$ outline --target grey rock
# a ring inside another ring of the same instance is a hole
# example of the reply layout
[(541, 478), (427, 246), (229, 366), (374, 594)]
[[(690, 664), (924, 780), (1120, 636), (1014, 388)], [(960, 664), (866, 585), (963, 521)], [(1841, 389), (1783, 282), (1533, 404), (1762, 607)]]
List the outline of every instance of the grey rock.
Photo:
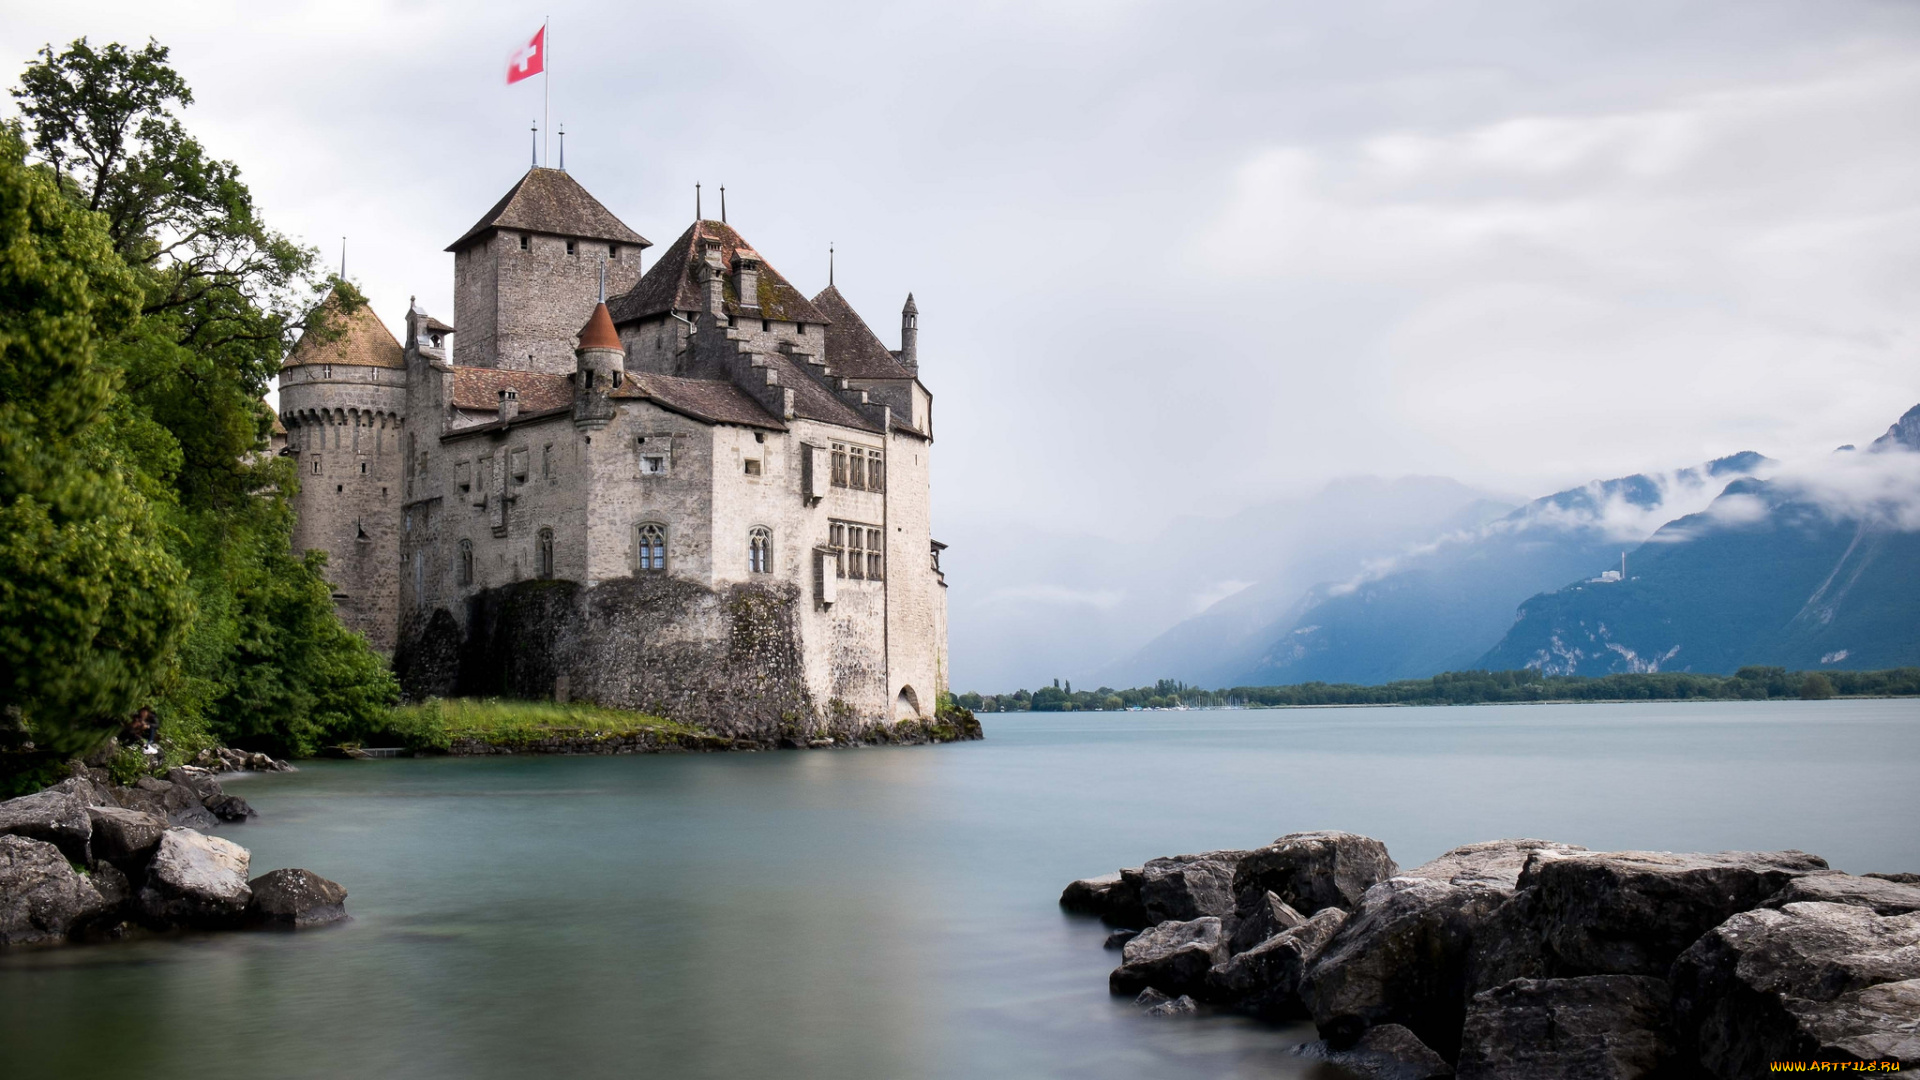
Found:
[(1110, 974), (1110, 991), (1117, 995), (1132, 995), (1151, 985), (1169, 994), (1183, 994), (1203, 986), (1209, 969), (1224, 958), (1226, 941), (1220, 918), (1209, 916), (1194, 920), (1164, 922), (1144, 931), (1124, 945), (1122, 953), (1123, 963)]
[(1762, 906), (1774, 908), (1797, 902), (1830, 902), (1851, 904), (1869, 908), (1881, 915), (1897, 915), (1920, 911), (1920, 884), (1904, 883), (1882, 877), (1856, 876), (1844, 874), (1811, 874), (1792, 880), (1776, 894), (1765, 901)]
[(1140, 992), (1135, 998), (1133, 1004), (1143, 1009), (1151, 1008), (1172, 1000), (1169, 996), (1152, 987), (1148, 987)]
[(53, 844), (71, 861), (83, 864), (89, 860), (90, 821), (85, 803), (69, 791), (49, 789), (0, 803), (0, 833), (21, 836)]
[(1165, 1017), (1195, 1014), (1198, 1010), (1195, 1000), (1187, 995), (1182, 995), (1177, 998), (1161, 1002), (1144, 1010), (1145, 1015), (1153, 1017)]
[(1117, 871), (1111, 874), (1071, 882), (1063, 891), (1059, 903), (1064, 910), (1097, 916), (1110, 925), (1134, 929), (1149, 925), (1139, 902), (1137, 877), (1132, 882), (1125, 878), (1126, 871)]
[(1424, 1043), (1409, 1029), (1399, 1024), (1386, 1024), (1367, 1029), (1346, 1050), (1334, 1049), (1324, 1041), (1299, 1048), (1300, 1055), (1322, 1059), (1371, 1080), (1440, 1080), (1454, 1075), (1454, 1071), (1440, 1055)]
[(1377, 840), (1351, 833), (1330, 831), (1287, 834), (1265, 847), (1247, 853), (1238, 861), (1232, 887), (1240, 914), (1251, 913), (1270, 891), (1296, 910), (1310, 915), (1330, 906), (1353, 912), (1366, 890), (1393, 875), (1396, 868), (1384, 845)]
[(250, 856), (246, 849), (223, 838), (206, 836), (187, 828), (170, 828), (163, 834), (149, 868), (146, 883), (137, 898), (143, 917), (158, 925), (216, 928), (238, 924), (245, 914), (252, 895), (246, 877)]
[(51, 843), (14, 834), (0, 835), (0, 946), (62, 941), (105, 909), (108, 903), (90, 881), (75, 871), (63, 852)]
[(167, 819), (172, 826), (200, 831), (209, 830), (217, 827), (221, 822), (212, 812), (199, 805), (193, 805), (167, 813)]
[(173, 815), (192, 809), (203, 809), (201, 802), (189, 787), (150, 777), (142, 777), (133, 785), (126, 787), (114, 787), (111, 791), (114, 801), (123, 808), (144, 812), (171, 819)]
[(92, 831), (91, 847), (95, 858), (125, 863), (142, 863), (152, 852), (169, 826), (167, 821), (154, 815), (113, 806), (94, 806), (88, 808)]
[(1713, 1076), (1729, 1078), (1759, 1075), (1775, 1060), (1894, 1060), (1920, 1066), (1920, 926), (1920, 912), (1885, 917), (1862, 905), (1825, 902), (1799, 902), (1736, 914), (1702, 936), (1674, 962), (1671, 978), (1675, 1026), (1684, 1045)]
[(1348, 920), (1306, 971), (1299, 991), (1321, 1034), (1336, 1051), (1348, 1048), (1369, 1027), (1395, 1023), (1406, 1026), (1428, 1046), (1450, 1059), (1457, 1051), (1467, 1003), (1468, 954), (1476, 935), (1508, 897), (1503, 890), (1460, 886), (1425, 878), (1395, 878), (1368, 889), (1355, 916)]
[(88, 873), (88, 880), (103, 899), (103, 912), (110, 913), (119, 911), (132, 897), (132, 888), (127, 876), (111, 863), (100, 862)]
[(1120, 949), (1129, 941), (1138, 935), (1139, 931), (1126, 929), (1112, 931), (1104, 940), (1103, 947), (1109, 949)]
[(1251, 911), (1242, 915), (1233, 930), (1229, 945), (1229, 953), (1236, 954), (1248, 950), (1291, 928), (1301, 925), (1306, 921), (1305, 917), (1272, 892), (1267, 892)]
[(1688, 854), (1631, 851), (1554, 854), (1536, 851), (1519, 877), (1520, 888), (1536, 890), (1533, 915), (1550, 973), (1560, 977), (1603, 974), (1626, 974), (1664, 977), (1675, 958), (1702, 935), (1731, 916), (1758, 906), (1796, 877), (1828, 870), (1825, 860), (1803, 852)]
[(205, 809), (220, 821), (231, 822), (243, 822), (258, 815), (246, 801), (236, 796), (221, 794), (207, 800), (204, 805)]
[(1544, 980), (1520, 979), (1474, 996), (1464, 1026), (1457, 1074), (1464, 1080), (1639, 1080), (1670, 1075), (1677, 1065), (1675, 1040), (1668, 1021), (1670, 994), (1665, 981), (1637, 976), (1610, 975)]
[(1304, 972), (1350, 916), (1340, 909), (1328, 907), (1298, 926), (1292, 927), (1208, 970), (1203, 997), (1207, 1000), (1267, 1019), (1282, 1019), (1307, 1015), (1298, 993)]
[(1587, 851), (1584, 847), (1543, 840), (1522, 838), (1480, 842), (1457, 847), (1414, 869), (1400, 871), (1397, 876), (1425, 878), (1462, 886), (1479, 886), (1511, 891), (1516, 889), (1519, 876), (1529, 860), (1538, 853), (1561, 855)]
[(1168, 921), (1187, 921), (1207, 916), (1230, 918), (1235, 914), (1234, 884), (1237, 865), (1247, 853), (1239, 851), (1217, 851), (1193, 855), (1182, 855), (1151, 860), (1139, 869), (1122, 871), (1122, 877), (1135, 885), (1141, 908), (1148, 924)]
[(1862, 876), (1905, 884), (1920, 884), (1920, 873), (1904, 873), (1869, 873)]
[(167, 782), (186, 788), (203, 804), (225, 794), (214, 773), (208, 769), (189, 765), (176, 767), (168, 771), (166, 777)]
[(104, 779), (97, 780), (83, 770), (82, 774), (70, 777), (45, 790), (69, 794), (80, 800), (83, 805), (90, 806), (116, 805), (111, 794), (112, 783)]
[(301, 929), (337, 922), (348, 918), (344, 905), (348, 893), (345, 888), (332, 881), (302, 869), (283, 869), (272, 871), (248, 882), (251, 897), (248, 907), (249, 920), (262, 924)]

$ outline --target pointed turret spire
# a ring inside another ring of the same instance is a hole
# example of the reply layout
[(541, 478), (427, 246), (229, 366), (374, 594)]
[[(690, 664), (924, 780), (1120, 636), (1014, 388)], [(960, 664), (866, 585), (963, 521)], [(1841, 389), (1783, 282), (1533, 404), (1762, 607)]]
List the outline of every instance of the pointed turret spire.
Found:
[(911, 373), (917, 374), (917, 306), (910, 292), (902, 311), (901, 346), (899, 357), (900, 364)]

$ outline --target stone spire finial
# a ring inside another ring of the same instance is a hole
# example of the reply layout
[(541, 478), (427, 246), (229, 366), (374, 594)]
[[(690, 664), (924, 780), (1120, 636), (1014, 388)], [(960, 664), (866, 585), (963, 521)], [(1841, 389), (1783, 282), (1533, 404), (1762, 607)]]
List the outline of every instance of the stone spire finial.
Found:
[(917, 306), (910, 292), (902, 311), (900, 362), (909, 372), (917, 375)]

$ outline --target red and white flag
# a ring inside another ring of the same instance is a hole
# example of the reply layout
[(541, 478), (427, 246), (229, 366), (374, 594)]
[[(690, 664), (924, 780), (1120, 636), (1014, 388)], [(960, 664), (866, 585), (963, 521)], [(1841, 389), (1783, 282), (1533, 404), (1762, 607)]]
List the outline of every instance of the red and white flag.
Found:
[(525, 45), (510, 55), (506, 81), (510, 85), (544, 71), (545, 47), (544, 42), (545, 26)]

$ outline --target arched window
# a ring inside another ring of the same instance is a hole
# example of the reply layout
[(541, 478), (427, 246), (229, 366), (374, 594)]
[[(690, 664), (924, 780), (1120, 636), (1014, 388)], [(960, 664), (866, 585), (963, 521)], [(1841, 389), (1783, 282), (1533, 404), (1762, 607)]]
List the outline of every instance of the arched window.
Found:
[(749, 533), (749, 563), (751, 573), (764, 574), (772, 572), (772, 545), (773, 539), (771, 530), (765, 527), (753, 527)]
[(471, 585), (474, 580), (473, 546), (471, 540), (462, 539), (459, 544), (459, 584), (464, 585)]
[(539, 577), (543, 579), (551, 579), (554, 575), (554, 538), (551, 528), (541, 528), (537, 534)]
[(643, 523), (635, 527), (635, 570), (645, 572), (658, 572), (666, 570), (666, 526), (656, 523)]

